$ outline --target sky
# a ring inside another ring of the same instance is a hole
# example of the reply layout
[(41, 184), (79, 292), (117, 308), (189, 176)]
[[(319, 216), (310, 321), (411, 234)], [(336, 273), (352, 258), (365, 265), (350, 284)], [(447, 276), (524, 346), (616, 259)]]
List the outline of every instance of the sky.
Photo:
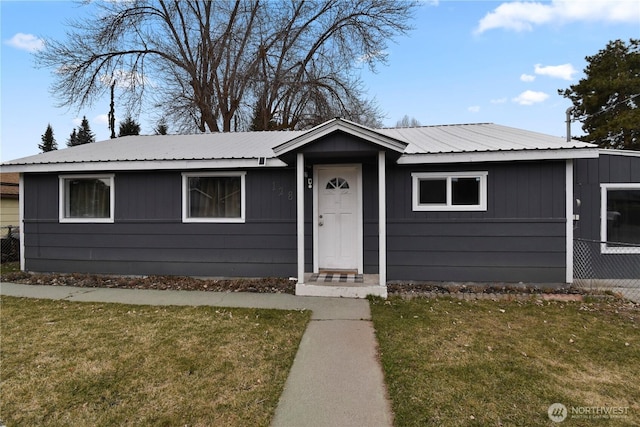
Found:
[[(432, 125), (489, 122), (564, 137), (566, 133), (566, 110), (573, 104), (557, 93), (584, 78), (585, 57), (594, 55), (612, 40), (640, 38), (640, 0), (465, 1), (425, 0), (417, 10), (410, 32), (391, 41), (386, 49), (387, 63), (379, 65), (374, 73), (365, 68), (359, 71), (368, 97), (374, 99), (385, 117), (384, 125), (391, 128), (405, 115), (417, 119), (421, 125)], [(91, 107), (79, 110), (57, 106), (58, 100), (50, 92), (53, 70), (36, 68), (33, 54), (44, 47), (44, 39), (64, 40), (68, 19), (86, 17), (92, 8), (68, 1), (0, 1), (0, 160), (5, 161), (36, 154), (47, 125), (51, 124), (59, 149), (64, 148), (70, 133), (86, 115), (97, 140), (109, 139), (107, 119), (109, 98), (102, 99)], [(142, 134), (151, 134), (158, 120), (141, 115)], [(581, 135), (580, 123), (572, 123), (572, 135)]]

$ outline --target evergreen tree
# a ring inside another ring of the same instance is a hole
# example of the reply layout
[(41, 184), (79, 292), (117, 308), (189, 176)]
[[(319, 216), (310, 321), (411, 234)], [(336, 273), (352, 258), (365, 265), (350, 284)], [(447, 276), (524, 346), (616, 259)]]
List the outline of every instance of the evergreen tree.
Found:
[(81, 144), (78, 141), (77, 131), (76, 128), (74, 128), (67, 141), (67, 146), (70, 147), (76, 146)]
[(86, 116), (83, 117), (81, 124), (77, 132), (77, 145), (91, 143), (95, 142), (95, 136), (91, 130)]
[(155, 134), (160, 135), (167, 135), (168, 133), (168, 124), (167, 126), (166, 121), (163, 117), (158, 123), (155, 129), (154, 130)]
[(587, 133), (578, 139), (606, 148), (639, 150), (640, 144), (640, 39), (631, 39), (628, 44), (620, 40), (612, 41), (595, 55), (586, 57), (587, 65), (584, 71), (585, 77), (567, 89), (558, 91), (560, 95), (570, 99), (573, 104), (573, 116), (582, 122), (582, 129)]
[(278, 123), (271, 117), (271, 113), (267, 109), (262, 106), (263, 101), (259, 100), (254, 106), (253, 111), (253, 117), (249, 129), (251, 131), (259, 131), (274, 130), (278, 128)]
[(130, 115), (124, 121), (120, 122), (119, 127), (119, 132), (118, 137), (126, 136), (131, 135), (140, 135), (140, 124), (135, 121)]
[(39, 148), (43, 153), (51, 151), (57, 150), (57, 144), (55, 140), (53, 130), (49, 123), (45, 132), (41, 137), (42, 144), (39, 144)]

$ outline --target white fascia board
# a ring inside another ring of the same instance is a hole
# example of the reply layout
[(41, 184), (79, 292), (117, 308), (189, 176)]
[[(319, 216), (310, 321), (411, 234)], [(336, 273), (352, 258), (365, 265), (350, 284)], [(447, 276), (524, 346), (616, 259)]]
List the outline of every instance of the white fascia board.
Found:
[(598, 149), (566, 149), (536, 150), (506, 151), (476, 152), (443, 153), (423, 154), (403, 154), (396, 163), (400, 164), (430, 164), (453, 163), (494, 162), (532, 160), (564, 160), (582, 158), (598, 158), (599, 154)]
[(602, 155), (614, 155), (632, 157), (640, 157), (640, 151), (627, 150), (611, 149), (599, 149), (599, 153)]
[(375, 131), (347, 121), (336, 119), (335, 121), (315, 128), (300, 136), (273, 148), (275, 155), (282, 155), (299, 148), (307, 144), (330, 134), (336, 131), (342, 131), (353, 136), (363, 139), (384, 148), (403, 153), (408, 144), (407, 143), (379, 133)]
[(3, 172), (39, 173), (53, 172), (57, 173), (62, 172), (84, 172), (122, 171), (159, 170), (177, 170), (210, 169), (259, 168), (270, 167), (286, 167), (287, 164), (276, 158), (268, 158), (265, 165), (259, 165), (258, 159), (225, 159), (203, 160), (143, 160), (121, 161), (82, 162), (60, 163), (25, 164), (19, 165), (2, 165)]

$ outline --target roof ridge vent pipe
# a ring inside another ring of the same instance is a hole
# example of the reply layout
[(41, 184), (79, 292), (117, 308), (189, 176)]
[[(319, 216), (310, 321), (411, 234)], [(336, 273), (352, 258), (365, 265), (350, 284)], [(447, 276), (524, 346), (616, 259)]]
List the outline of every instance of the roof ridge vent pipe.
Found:
[(569, 107), (566, 111), (566, 141), (569, 142), (571, 141), (571, 114), (574, 108), (575, 107)]

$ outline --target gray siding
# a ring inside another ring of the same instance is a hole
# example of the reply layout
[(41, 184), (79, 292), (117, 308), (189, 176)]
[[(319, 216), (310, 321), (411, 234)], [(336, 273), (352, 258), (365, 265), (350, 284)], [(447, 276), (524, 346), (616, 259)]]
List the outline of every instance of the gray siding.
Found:
[(27, 175), (25, 179), (25, 247), (26, 269), (32, 271), (83, 272), (129, 274), (168, 274), (214, 276), (290, 276), (296, 273), (296, 242), (294, 173), (288, 169), (254, 169), (247, 172), (246, 224), (210, 223), (184, 224), (181, 220), (181, 172), (130, 173), (119, 172), (115, 174), (115, 222), (111, 224), (71, 224), (58, 222), (58, 176), (53, 174)]
[[(498, 164), (399, 167), (388, 172), (387, 192), (388, 198), (388, 279), (392, 280), (542, 282), (564, 282), (566, 265), (565, 253), (566, 239), (565, 222), (565, 162), (517, 162)], [(488, 204), (486, 212), (413, 212), (411, 198), (411, 172), (475, 171), (488, 171)]]
[[(115, 172), (115, 224), (60, 224), (58, 220), (58, 174), (28, 174), (25, 178), (25, 243), (26, 269), (32, 271), (84, 272), (128, 274), (168, 274), (210, 276), (285, 277), (297, 275), (295, 168), (246, 170), (246, 223), (184, 224), (181, 220), (181, 171), (145, 172)], [(523, 162), (504, 164), (425, 166), (397, 166), (389, 159), (387, 173), (387, 268), (389, 280), (421, 280), (562, 282), (565, 276), (564, 162)], [(411, 201), (411, 172), (418, 172), (488, 170), (488, 208), (486, 212), (413, 212)], [(314, 163), (362, 163), (363, 174), (364, 272), (378, 273), (378, 178), (376, 152), (356, 142), (339, 137), (323, 140), (323, 144), (333, 144), (354, 155), (327, 157), (310, 146), (306, 167), (311, 168)], [(311, 272), (313, 255), (312, 214), (313, 189), (305, 188), (305, 269)]]
[(600, 183), (640, 183), (640, 157), (612, 155), (601, 154), (599, 158), (593, 159), (577, 159), (574, 163), (574, 197), (581, 200), (580, 207), (574, 206), (575, 213), (580, 215), (580, 220), (575, 224), (576, 228), (574, 234), (576, 238), (595, 240), (600, 240)]
[(579, 240), (576, 244), (575, 255), (584, 258), (584, 262), (588, 263), (588, 267), (578, 267), (580, 261), (576, 260), (577, 271), (575, 276), (582, 277), (587, 273), (591, 278), (606, 279), (640, 278), (640, 254), (601, 254), (599, 242), (601, 238), (601, 193), (600, 184), (607, 183), (640, 183), (640, 157), (601, 154), (598, 159), (577, 159), (574, 163), (574, 197), (580, 200), (580, 206), (574, 206), (575, 213), (580, 215), (580, 219), (574, 223), (574, 237)]

